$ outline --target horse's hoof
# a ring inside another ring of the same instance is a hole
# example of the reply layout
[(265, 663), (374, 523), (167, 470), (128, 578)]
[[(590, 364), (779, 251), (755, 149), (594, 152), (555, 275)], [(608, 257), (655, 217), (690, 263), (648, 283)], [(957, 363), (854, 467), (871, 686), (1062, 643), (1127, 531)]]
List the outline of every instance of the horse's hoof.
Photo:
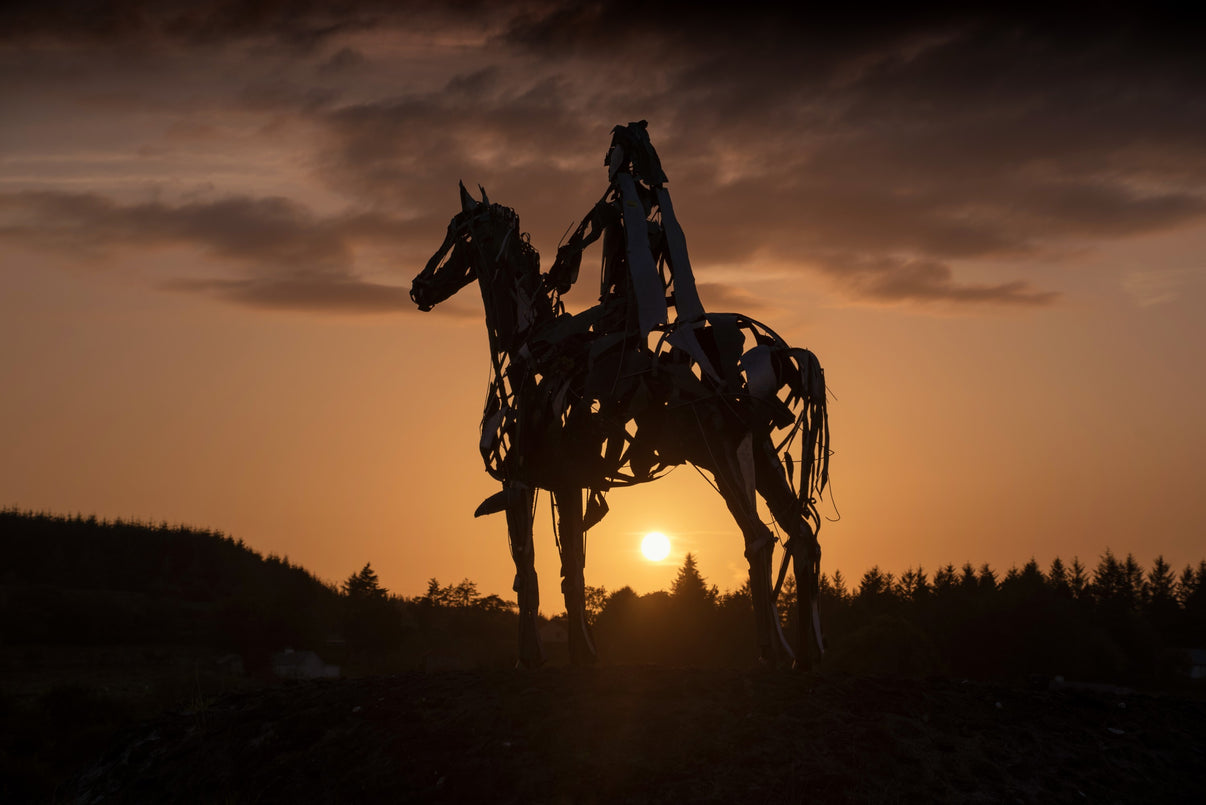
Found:
[(521, 658), (515, 662), (515, 669), (521, 671), (530, 671), (538, 669), (545, 664), (545, 660), (541, 658), (534, 660), (528, 660)]
[(576, 668), (586, 668), (595, 667), (598, 662), (598, 658), (596, 654), (592, 653), (580, 654), (571, 657), (571, 665)]

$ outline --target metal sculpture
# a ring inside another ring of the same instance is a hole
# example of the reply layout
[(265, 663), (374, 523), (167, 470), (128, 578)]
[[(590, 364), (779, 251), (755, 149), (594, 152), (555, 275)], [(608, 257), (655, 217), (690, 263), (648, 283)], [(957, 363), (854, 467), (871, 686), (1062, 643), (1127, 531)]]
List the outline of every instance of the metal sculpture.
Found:
[[(503, 488), (480, 505), (474, 516), (505, 511), (519, 605), (519, 658), (522, 666), (539, 666), (545, 659), (537, 628), (539, 598), (532, 533), (537, 488), (552, 493), (572, 663), (594, 662), (596, 654), (585, 611), (585, 532), (607, 514), (606, 490), (653, 480), (676, 465), (690, 463), (708, 473), (743, 533), (761, 659), (810, 667), (813, 651), (824, 652), (817, 602), (820, 554), (817, 500), (827, 482), (829, 443), (824, 375), (811, 351), (791, 347), (765, 325), (740, 314), (705, 312), (697, 294), (682, 230), (677, 223), (659, 160), (642, 122), (616, 127), (605, 161), (609, 177), (608, 189), (561, 248), (549, 273), (540, 272), (539, 260), (513, 209), (474, 198), (460, 185), (462, 211), (451, 220), (443, 243), (413, 282), (410, 298), (425, 312), (476, 279), (482, 292), (493, 370), (481, 425), (480, 449), (488, 472)], [(574, 316), (566, 312), (560, 298), (577, 280), (583, 250), (601, 237), (603, 254), (600, 303)], [(794, 566), (800, 629), (798, 650), (793, 650), (781, 627), (776, 602), (790, 562)], [(762, 496), (777, 526), (787, 534), (778, 578), (772, 583), (774, 535), (757, 512), (756, 493)]]

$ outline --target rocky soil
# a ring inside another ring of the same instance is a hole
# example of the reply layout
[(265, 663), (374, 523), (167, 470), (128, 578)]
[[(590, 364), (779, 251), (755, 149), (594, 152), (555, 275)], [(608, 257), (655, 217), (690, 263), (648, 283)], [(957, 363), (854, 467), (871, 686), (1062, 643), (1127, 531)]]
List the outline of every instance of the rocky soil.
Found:
[(1107, 690), (987, 685), (955, 680), (915, 680), (752, 671), (615, 667), (509, 672), (410, 673), (385, 677), (294, 684), (227, 696), (194, 712), (168, 715), (126, 728), (82, 775), (61, 787), (56, 799), (83, 802), (579, 802), (588, 803), (695, 802), (1181, 802), (1206, 798), (1206, 702), (1199, 692), (1156, 695)]

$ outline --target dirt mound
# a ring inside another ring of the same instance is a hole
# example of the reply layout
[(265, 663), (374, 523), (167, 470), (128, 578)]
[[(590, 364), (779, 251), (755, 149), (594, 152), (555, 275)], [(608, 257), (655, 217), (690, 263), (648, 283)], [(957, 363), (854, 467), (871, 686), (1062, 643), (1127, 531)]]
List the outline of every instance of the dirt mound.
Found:
[(731, 802), (794, 801), (833, 802), (1070, 802), (1183, 801), (1201, 796), (1206, 766), (1206, 702), (1193, 698), (1078, 690), (1030, 690), (970, 683), (757, 672), (648, 668), (602, 668), (587, 670), (554, 669), (531, 673), (480, 672), (420, 674), (299, 684), (225, 698), (199, 712), (161, 718), (128, 731), (106, 756), (75, 783), (74, 798), (82, 802), (358, 802)]

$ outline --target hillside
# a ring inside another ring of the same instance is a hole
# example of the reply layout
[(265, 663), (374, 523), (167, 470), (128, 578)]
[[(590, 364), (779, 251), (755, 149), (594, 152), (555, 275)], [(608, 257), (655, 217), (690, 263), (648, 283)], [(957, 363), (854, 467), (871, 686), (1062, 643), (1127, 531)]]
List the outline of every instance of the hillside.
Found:
[(16, 512), (0, 510), (0, 554), (4, 559), (0, 579), (0, 630), (4, 645), (100, 645), (162, 643), (205, 644), (238, 652), (262, 644), (320, 645), (334, 626), (337, 592), (302, 568), (275, 556), (265, 557), (242, 542), (208, 530)]
[(301, 685), (227, 698), (197, 712), (168, 716), (132, 729), (64, 793), (81, 802), (598, 802), (953, 802), (1182, 802), (1199, 797), (1206, 760), (1206, 702), (1115, 692), (1033, 690), (968, 682), (755, 671), (622, 667), (579, 671), (420, 673)]
[[(1123, 801), (1187, 798), (1206, 764), (1204, 692), (1187, 662), (1206, 615), (1206, 562), (1175, 577), (1158, 558), (1150, 571), (1106, 553), (1092, 574), (1075, 561), (1066, 575), (1057, 560), (1046, 574), (1032, 562), (997, 579), (989, 567), (940, 568), (931, 581), (918, 569), (896, 577), (872, 567), (851, 591), (837, 573), (821, 587), (830, 648), (820, 674), (754, 671), (748, 592), (715, 590), (687, 560), (670, 592), (590, 591), (602, 668), (566, 670), (564, 644), (549, 643), (551, 668), (514, 673), (515, 605), (477, 592), (471, 580), (445, 586), (432, 578), (425, 595), (406, 599), (380, 588), (369, 564), (336, 589), (295, 565), (208, 530), (1, 511), (0, 520), (0, 801), (522, 801), (759, 801), (815, 795), (816, 801)], [(311, 648), (342, 669), (344, 679), (321, 683), (284, 682), (272, 675), (271, 654), (284, 647)]]

